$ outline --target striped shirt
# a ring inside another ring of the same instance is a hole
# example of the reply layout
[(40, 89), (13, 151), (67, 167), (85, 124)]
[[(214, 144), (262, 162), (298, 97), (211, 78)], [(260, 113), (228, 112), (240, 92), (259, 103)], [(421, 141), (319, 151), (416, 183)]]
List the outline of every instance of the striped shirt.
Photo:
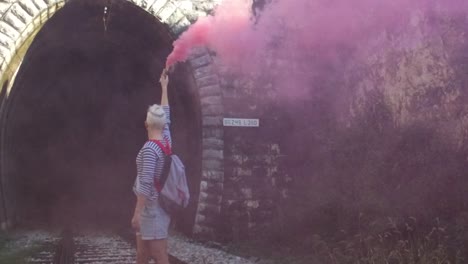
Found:
[[(144, 195), (147, 199), (152, 201), (156, 199), (159, 195), (155, 187), (155, 180), (159, 179), (161, 176), (164, 164), (163, 160), (164, 158), (164, 154), (157, 144), (151, 141), (147, 141), (140, 150), (136, 158), (137, 172), (137, 176), (134, 185), (133, 190), (136, 195)], [(169, 143), (172, 148), (172, 141), (169, 127), (170, 123), (170, 110), (169, 106), (163, 106), (166, 116), (166, 124), (163, 130), (163, 144)]]

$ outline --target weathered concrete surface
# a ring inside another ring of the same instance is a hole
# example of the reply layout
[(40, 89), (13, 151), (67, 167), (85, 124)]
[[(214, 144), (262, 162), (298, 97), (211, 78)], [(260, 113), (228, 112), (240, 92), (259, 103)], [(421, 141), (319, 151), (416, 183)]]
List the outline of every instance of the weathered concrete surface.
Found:
[(354, 98), (351, 105), (351, 116), (357, 117), (362, 114), (367, 104), (373, 104), (375, 96), (382, 96), (385, 104), (390, 110), (396, 125), (401, 126), (410, 125), (416, 122), (423, 122), (430, 123), (451, 142), (458, 145), (466, 138), (468, 126), (468, 119), (466, 101), (466, 65), (468, 46), (467, 29), (467, 14), (457, 13), (446, 13), (442, 10), (435, 10), (431, 13), (415, 10), (407, 24), (402, 25), (397, 36), (387, 31), (382, 33), (360, 49), (361, 53), (355, 57), (363, 59), (349, 64), (346, 74), (348, 90), (352, 91)]

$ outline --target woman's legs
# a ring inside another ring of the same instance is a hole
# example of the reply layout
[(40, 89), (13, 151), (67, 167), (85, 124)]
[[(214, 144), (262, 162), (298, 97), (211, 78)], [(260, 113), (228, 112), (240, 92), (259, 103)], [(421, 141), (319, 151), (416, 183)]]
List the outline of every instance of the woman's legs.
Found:
[(149, 253), (148, 241), (145, 241), (141, 239), (141, 235), (137, 235), (136, 237), (137, 247), (137, 264), (148, 264), (149, 260), (150, 252)]
[(147, 242), (149, 242), (149, 246), (150, 256), (156, 260), (156, 263), (161, 264), (170, 264), (168, 255), (167, 250), (167, 239), (159, 239), (157, 240), (152, 240)]
[[(169, 259), (167, 251), (167, 239), (170, 220), (170, 216), (162, 209), (157, 201), (152, 202), (147, 202), (141, 216), (140, 223), (140, 232), (144, 237), (151, 238), (163, 238), (165, 239), (142, 240), (141, 237), (137, 237), (137, 241), (138, 253), (141, 257), (142, 261), (147, 261), (151, 258), (155, 260), (157, 264), (169, 264)], [(138, 262), (138, 264), (144, 263), (148, 262)], [(141, 249), (145, 251), (140, 251)]]

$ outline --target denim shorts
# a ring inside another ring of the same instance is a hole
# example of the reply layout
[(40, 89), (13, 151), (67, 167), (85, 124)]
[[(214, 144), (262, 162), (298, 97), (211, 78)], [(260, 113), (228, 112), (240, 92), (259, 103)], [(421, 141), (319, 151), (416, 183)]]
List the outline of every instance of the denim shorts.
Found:
[(170, 222), (171, 220), (169, 215), (163, 210), (158, 201), (158, 198), (154, 201), (147, 200), (143, 210), (140, 217), (140, 230), (139, 235), (141, 235), (142, 240), (148, 240), (167, 239)]

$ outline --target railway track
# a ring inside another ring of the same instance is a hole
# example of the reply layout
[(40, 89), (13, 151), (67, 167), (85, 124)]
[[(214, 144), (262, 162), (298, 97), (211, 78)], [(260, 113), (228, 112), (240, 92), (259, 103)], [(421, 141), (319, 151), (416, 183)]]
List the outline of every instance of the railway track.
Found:
[(79, 264), (102, 263), (128, 264), (137, 262), (135, 258), (136, 254), (135, 248), (131, 244), (124, 240), (120, 236), (112, 235), (82, 235), (74, 238), (76, 250), (74, 254), (74, 263)]
[[(105, 264), (109, 263), (116, 264), (129, 264), (136, 263), (136, 249), (128, 236), (123, 236), (111, 233), (86, 233), (74, 234), (70, 231), (64, 231), (59, 239), (52, 239), (48, 242), (46, 241), (49, 245), (33, 256), (27, 259), (27, 263), (36, 264)], [(171, 257), (171, 264), (182, 264), (185, 263)]]
[[(134, 243), (133, 233), (101, 232), (94, 231), (74, 233), (70, 230), (66, 230), (60, 234), (36, 231), (27, 232), (19, 237), (13, 246), (16, 248), (35, 248), (30, 245), (39, 245), (32, 255), (26, 259), (26, 263), (39, 264), (105, 264), (109, 263), (118, 264), (131, 264), (136, 262), (136, 251)], [(239, 264), (272, 263), (265, 260), (253, 259), (247, 259), (227, 253), (220, 248), (211, 246), (205, 243), (200, 243), (181, 236), (173, 235), (168, 242), (171, 264)]]

